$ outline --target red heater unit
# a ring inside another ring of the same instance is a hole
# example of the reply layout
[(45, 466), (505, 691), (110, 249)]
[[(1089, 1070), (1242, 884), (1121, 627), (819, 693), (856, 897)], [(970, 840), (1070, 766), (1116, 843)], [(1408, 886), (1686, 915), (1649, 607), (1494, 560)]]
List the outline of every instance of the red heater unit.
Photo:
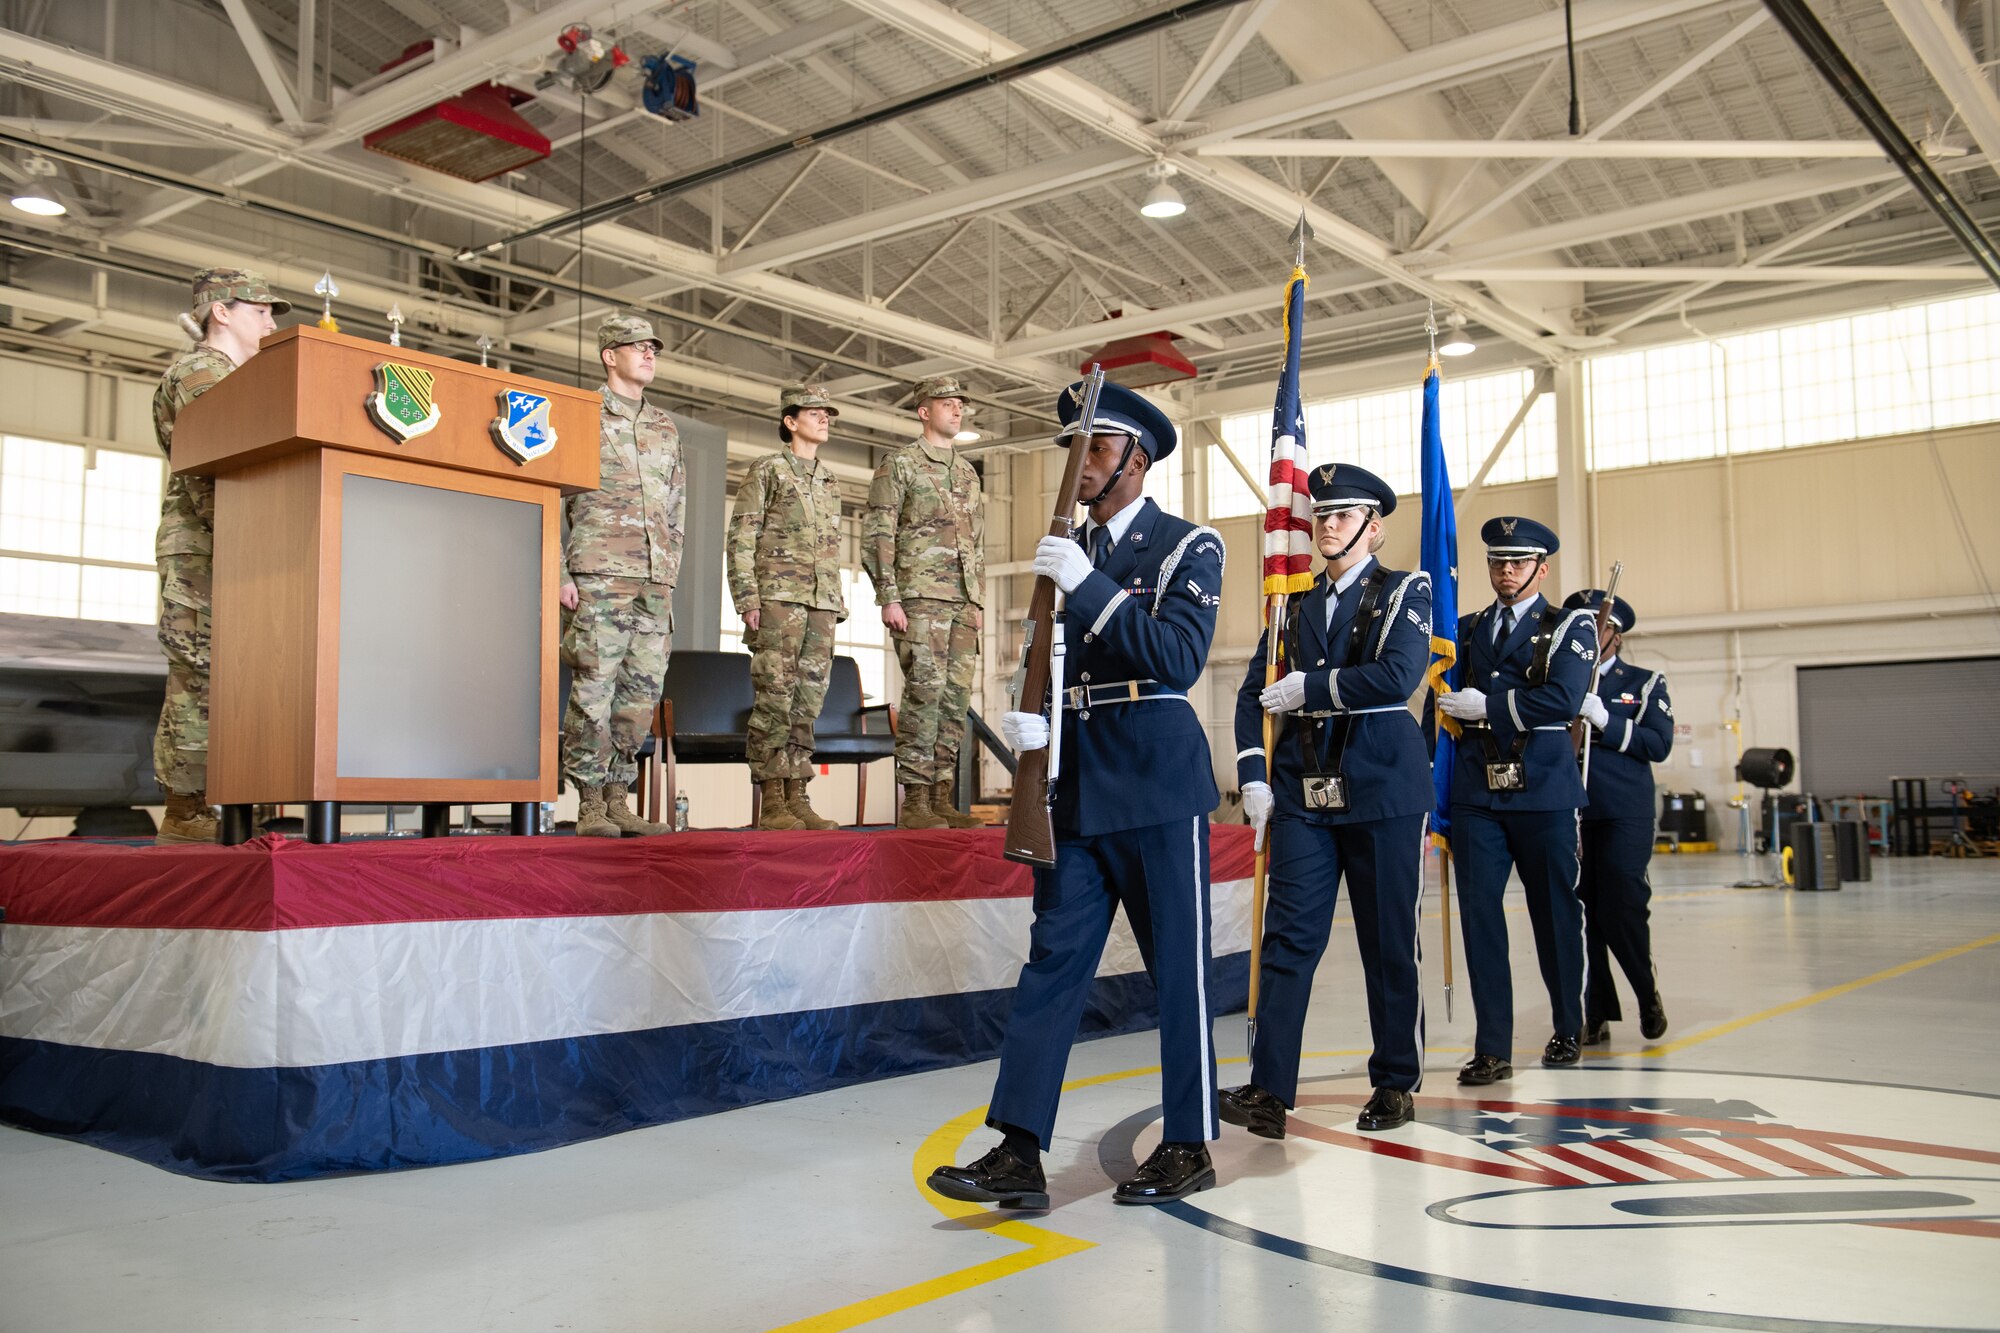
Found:
[[(483, 181), (549, 157), (551, 142), (513, 109), (533, 95), (489, 82), (467, 90), (365, 136), (362, 144), (370, 150), (472, 182)], [(430, 49), (427, 42), (408, 50), (401, 59), (384, 68), (391, 69)]]
[(1079, 372), (1087, 374), (1092, 362), (1102, 366), (1107, 379), (1129, 388), (1138, 389), (1194, 377), (1198, 368), (1175, 348), (1175, 333), (1162, 331), (1115, 340), (1085, 356)]

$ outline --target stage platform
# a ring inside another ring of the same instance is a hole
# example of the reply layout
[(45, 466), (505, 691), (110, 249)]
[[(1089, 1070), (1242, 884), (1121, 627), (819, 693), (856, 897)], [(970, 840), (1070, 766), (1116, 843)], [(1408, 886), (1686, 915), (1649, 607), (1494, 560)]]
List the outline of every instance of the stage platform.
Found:
[[(270, 835), (237, 848), (117, 846), (62, 840), (0, 847), (0, 1121), (97, 1145), (184, 1174), (219, 1180), (268, 1181), (484, 1159), (996, 1055), (1031, 916), (1029, 872), (1001, 857), (1001, 830), (796, 833), (705, 831), (626, 841), (475, 836), (317, 845)], [(1214, 1004), (1219, 1014), (1246, 1004), (1251, 844), (1247, 826), (1212, 829)], [(1082, 1035), (1102, 1036), (1156, 1025), (1152, 988), (1121, 915), (1102, 964)]]

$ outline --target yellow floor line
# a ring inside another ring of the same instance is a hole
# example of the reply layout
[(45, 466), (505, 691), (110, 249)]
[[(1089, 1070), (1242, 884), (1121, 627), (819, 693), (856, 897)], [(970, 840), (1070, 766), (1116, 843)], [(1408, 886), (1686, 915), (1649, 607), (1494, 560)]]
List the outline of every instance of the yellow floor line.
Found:
[(1751, 1025), (1833, 999), (1870, 985), (1899, 977), (1914, 971), (2000, 942), (1999, 932), (1901, 964), (1852, 981), (1834, 986), (1739, 1019), (1731, 1020), (1673, 1041), (1646, 1046), (1636, 1052), (1608, 1052), (1598, 1058), (1632, 1056), (1655, 1057), (1671, 1055), (1701, 1043), (1739, 1031)]
[[(912, 1158), (912, 1175), (919, 1195), (949, 1218), (982, 1220), (972, 1223), (977, 1229), (1022, 1244), (1028, 1248), (775, 1328), (769, 1333), (834, 1333), (913, 1308), (1095, 1247), (1096, 1243), (1025, 1222), (1010, 1220), (1001, 1212), (936, 1196), (924, 1184), (932, 1168), (957, 1160), (966, 1139), (985, 1122), (984, 1105), (954, 1118), (929, 1135)], [(1592, 1053), (1598, 1058), (1670, 1055), (1698, 1044), (2000, 942), (1999, 932), (1709, 1028), (1681, 1039), (1631, 1052)], [(1067, 1081), (1061, 1087), (1066, 1092), (1160, 1072), (1158, 1064)], [(1301, 1059), (1366, 1057), (1370, 1050), (1303, 1052)], [(1243, 1057), (1222, 1057), (1218, 1064), (1244, 1064)], [(1443, 1048), (1426, 1047), (1427, 1054), (1445, 1053)]]

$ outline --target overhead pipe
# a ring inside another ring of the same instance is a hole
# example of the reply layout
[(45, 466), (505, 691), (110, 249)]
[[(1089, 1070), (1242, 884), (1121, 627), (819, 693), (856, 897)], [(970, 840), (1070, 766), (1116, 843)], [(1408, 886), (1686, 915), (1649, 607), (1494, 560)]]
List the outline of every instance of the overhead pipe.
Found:
[(1245, 0), (1175, 0), (1129, 19), (1116, 20), (1042, 48), (934, 83), (916, 92), (882, 102), (816, 130), (775, 138), (754, 148), (527, 227), (480, 246), (463, 248), (455, 256), (459, 262), (472, 262), (526, 240), (613, 219), (646, 204), (703, 186), (799, 151), (1057, 66), (1077, 57), (1212, 11), (1237, 6)]
[(1798, 44), (1803, 54), (1856, 116), (1929, 207), (1995, 285), (2000, 288), (2000, 253), (1956, 196), (1952, 194), (1929, 161), (1902, 130), (1804, 0), (1764, 0), (1767, 8)]

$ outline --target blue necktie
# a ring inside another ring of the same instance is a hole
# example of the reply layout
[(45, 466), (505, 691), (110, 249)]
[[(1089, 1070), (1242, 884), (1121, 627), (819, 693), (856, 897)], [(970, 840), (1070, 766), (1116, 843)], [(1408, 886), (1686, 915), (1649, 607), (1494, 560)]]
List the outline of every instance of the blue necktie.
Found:
[(1111, 540), (1108, 527), (1100, 525), (1092, 530), (1091, 541), (1092, 565), (1101, 568), (1107, 561), (1111, 545)]
[(1512, 606), (1503, 606), (1495, 640), (1495, 646), (1503, 645), (1513, 632), (1516, 624), (1515, 612)]

